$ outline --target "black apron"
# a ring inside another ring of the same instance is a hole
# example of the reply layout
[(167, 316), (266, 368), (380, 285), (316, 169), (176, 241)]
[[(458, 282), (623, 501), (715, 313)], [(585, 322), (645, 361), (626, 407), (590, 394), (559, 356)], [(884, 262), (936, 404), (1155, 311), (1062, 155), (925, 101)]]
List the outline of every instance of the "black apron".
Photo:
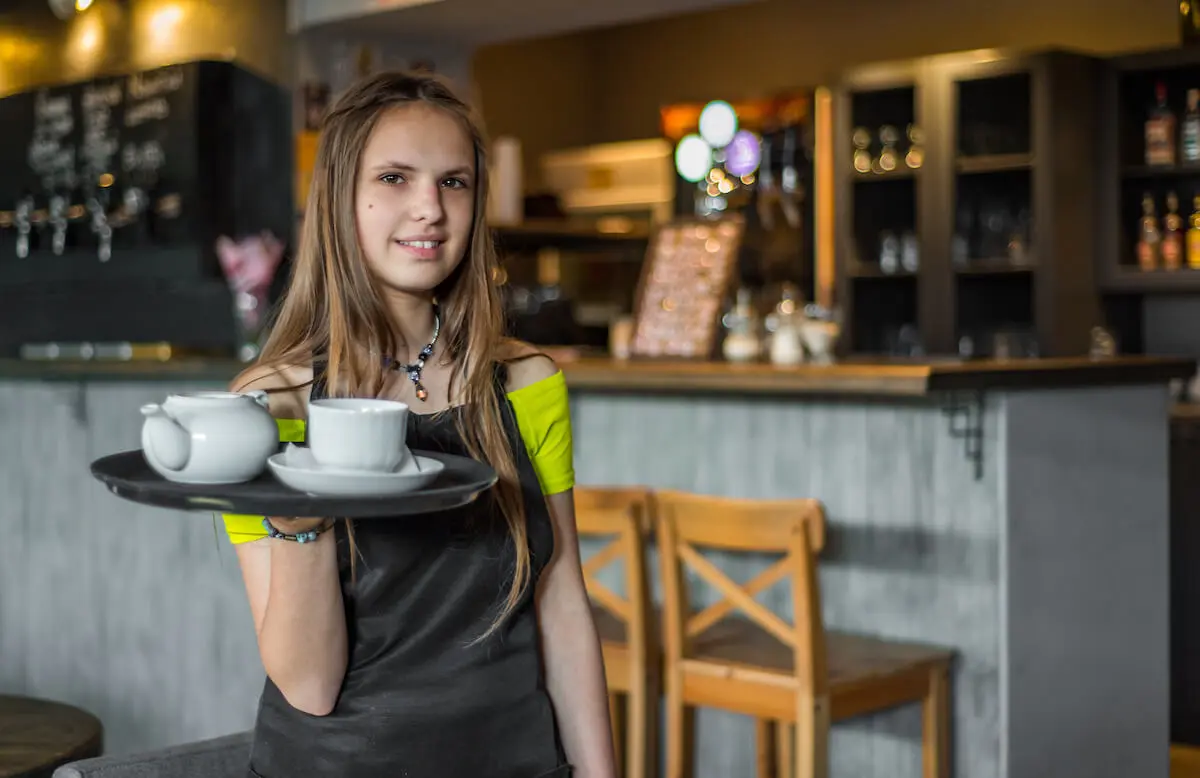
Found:
[[(291, 707), (268, 677), (260, 700), (249, 774), (266, 778), (529, 778), (570, 776), (545, 683), (532, 590), (555, 545), (551, 519), (504, 390), (503, 372), (497, 370), (496, 383), (507, 436), (516, 461), (525, 507), (533, 577), (519, 604), (501, 627), (485, 640), (471, 645), (492, 623), (508, 595), (515, 556), (506, 524), (489, 492), (466, 508), (430, 515), (356, 521), (352, 527), (358, 550), (355, 580), (351, 581), (348, 543), (343, 521), (336, 526), (341, 584), (348, 627), (349, 665), (335, 709), (326, 717), (314, 717)], [(468, 455), (454, 424), (461, 407), (434, 415), (408, 414), (409, 447)], [(313, 384), (311, 400), (326, 396), (324, 382)]]

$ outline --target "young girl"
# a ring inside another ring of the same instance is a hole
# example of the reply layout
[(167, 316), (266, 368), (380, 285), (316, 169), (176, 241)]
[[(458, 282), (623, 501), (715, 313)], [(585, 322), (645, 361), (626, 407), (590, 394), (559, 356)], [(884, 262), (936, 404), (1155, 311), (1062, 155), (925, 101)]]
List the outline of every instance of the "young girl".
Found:
[(257, 719), (250, 774), (266, 778), (331, 777), (485, 778), (610, 777), (615, 776), (601, 653), (582, 578), (574, 519), (572, 445), (564, 379), (551, 360), (502, 336), (503, 315), (494, 279), (498, 268), (486, 220), (487, 174), (484, 138), (466, 106), (434, 76), (390, 73), (371, 77), (347, 91), (324, 121), (296, 264), (279, 315), (258, 362), (232, 383), (233, 390), (266, 389), (284, 440), (303, 440), (307, 401), (327, 396), (383, 397), (409, 404), (408, 446), (466, 455), (488, 461), (500, 476), (495, 487), (466, 509), (428, 515), (344, 522), (326, 518), (225, 516), (226, 528), (236, 547), (267, 677)]

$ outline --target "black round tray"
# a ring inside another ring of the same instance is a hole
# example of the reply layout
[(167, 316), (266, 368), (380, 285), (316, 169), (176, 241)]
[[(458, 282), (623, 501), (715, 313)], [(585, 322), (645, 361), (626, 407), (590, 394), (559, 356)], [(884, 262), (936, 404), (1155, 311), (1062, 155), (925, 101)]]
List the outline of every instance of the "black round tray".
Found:
[(488, 465), (466, 457), (427, 451), (413, 451), (417, 455), (441, 461), (446, 467), (431, 485), (423, 489), (396, 496), (355, 498), (313, 496), (280, 483), (268, 470), (252, 481), (225, 485), (192, 485), (167, 481), (150, 468), (141, 449), (106, 456), (91, 463), (90, 472), (116, 495), (137, 503), (181, 510), (292, 517), (371, 518), (433, 513), (467, 505), (496, 483), (497, 475)]

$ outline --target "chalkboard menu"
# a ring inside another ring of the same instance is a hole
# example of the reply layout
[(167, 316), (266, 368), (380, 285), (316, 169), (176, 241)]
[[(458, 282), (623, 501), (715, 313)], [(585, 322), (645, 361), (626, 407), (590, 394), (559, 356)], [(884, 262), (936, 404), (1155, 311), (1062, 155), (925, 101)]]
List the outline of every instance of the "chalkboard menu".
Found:
[(0, 284), (66, 280), (127, 278), (210, 279), (218, 272), (212, 245), (220, 234), (237, 236), (267, 228), (288, 239), (292, 228), (290, 101), (288, 92), (231, 63), (203, 61), (47, 87), (0, 99)]
[(12, 353), (18, 343), (95, 340), (167, 340), (184, 345), (212, 346), (231, 342), (231, 301), (215, 256), (218, 236), (240, 237), (268, 229), (288, 243), (295, 227), (290, 92), (230, 62), (199, 61), (36, 89), (0, 99), (0, 319), (0, 355)]
[(635, 322), (630, 354), (638, 357), (711, 358), (718, 345), (722, 305), (733, 283), (738, 253), (744, 232), (744, 223), (740, 217), (730, 217), (718, 221), (692, 220), (674, 222), (660, 227), (651, 240), (643, 267), (635, 307)]

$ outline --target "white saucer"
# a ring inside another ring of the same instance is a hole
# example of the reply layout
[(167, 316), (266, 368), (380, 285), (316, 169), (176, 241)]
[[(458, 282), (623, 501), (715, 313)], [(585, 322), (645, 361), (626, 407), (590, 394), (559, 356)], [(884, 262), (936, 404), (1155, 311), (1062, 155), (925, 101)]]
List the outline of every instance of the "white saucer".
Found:
[(285, 485), (302, 492), (318, 496), (373, 497), (397, 496), (420, 489), (432, 482), (444, 468), (444, 464), (437, 460), (416, 455), (400, 470), (391, 472), (333, 470), (323, 469), (315, 462), (309, 449), (290, 445), (282, 452), (271, 456), (267, 463), (274, 476)]

